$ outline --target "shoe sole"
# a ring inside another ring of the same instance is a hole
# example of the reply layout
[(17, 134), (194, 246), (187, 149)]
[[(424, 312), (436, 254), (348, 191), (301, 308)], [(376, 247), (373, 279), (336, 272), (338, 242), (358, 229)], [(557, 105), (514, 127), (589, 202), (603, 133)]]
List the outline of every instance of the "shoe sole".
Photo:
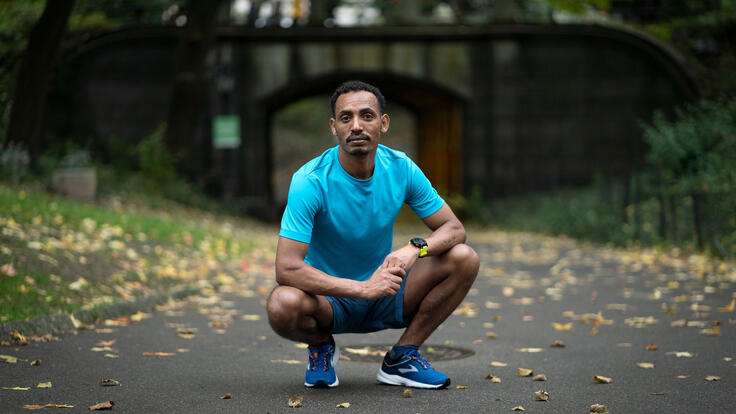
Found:
[[(335, 383), (328, 384), (323, 381), (317, 381), (316, 383), (312, 384), (305, 382), (304, 385), (311, 388), (328, 388), (337, 387), (339, 384), (339, 380), (336, 373)], [(339, 348), (335, 343), (335, 351), (332, 358), (331, 362), (333, 369), (337, 364), (339, 360)]]
[(418, 382), (402, 377), (398, 375), (388, 374), (381, 369), (380, 368), (376, 378), (379, 382), (390, 385), (401, 385), (415, 388), (432, 389), (440, 389), (449, 386), (451, 382), (449, 378), (442, 384), (429, 384)]

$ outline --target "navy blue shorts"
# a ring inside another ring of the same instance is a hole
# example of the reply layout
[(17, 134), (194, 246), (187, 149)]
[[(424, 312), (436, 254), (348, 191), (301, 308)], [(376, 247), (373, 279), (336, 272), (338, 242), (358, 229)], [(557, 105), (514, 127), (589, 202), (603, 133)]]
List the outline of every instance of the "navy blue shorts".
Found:
[(358, 298), (334, 297), (329, 296), (325, 297), (331, 304), (333, 312), (333, 324), (331, 334), (350, 333), (362, 333), (373, 332), (386, 329), (406, 328), (411, 320), (411, 316), (404, 320), (403, 313), (403, 305), (406, 276), (400, 289), (395, 296), (383, 297), (373, 300), (369, 300)]

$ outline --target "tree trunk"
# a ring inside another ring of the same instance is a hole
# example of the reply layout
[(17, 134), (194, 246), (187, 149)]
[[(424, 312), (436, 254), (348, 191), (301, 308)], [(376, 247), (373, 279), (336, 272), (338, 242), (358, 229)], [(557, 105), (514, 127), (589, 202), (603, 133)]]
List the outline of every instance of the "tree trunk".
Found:
[(178, 158), (179, 169), (191, 178), (198, 173), (196, 158), (198, 151), (196, 140), (201, 128), (202, 112), (207, 96), (206, 58), (214, 40), (218, 11), (224, 0), (189, 0), (187, 10), (187, 22), (182, 32), (175, 60), (173, 78), (173, 86), (167, 119), (167, 126), (165, 139), (170, 149)]
[(703, 218), (702, 212), (703, 206), (703, 199), (702, 194), (694, 193), (692, 196), (693, 213), (694, 229), (695, 229), (696, 241), (698, 249), (702, 251), (704, 249), (705, 245)]
[(15, 85), (8, 129), (9, 142), (18, 142), (26, 146), (34, 159), (40, 154), (42, 147), (43, 118), (49, 86), (54, 70), (54, 63), (60, 50), (62, 37), (66, 29), (68, 20), (75, 2), (74, 0), (47, 0), (43, 13), (32, 29), (26, 49), (20, 65), (19, 72)]

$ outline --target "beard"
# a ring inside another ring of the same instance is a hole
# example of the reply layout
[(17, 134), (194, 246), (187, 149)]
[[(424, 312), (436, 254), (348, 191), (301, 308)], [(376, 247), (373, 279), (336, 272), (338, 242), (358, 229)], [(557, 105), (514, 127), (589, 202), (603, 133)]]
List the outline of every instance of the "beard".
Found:
[(372, 140), (368, 135), (364, 134), (360, 134), (358, 135), (351, 135), (347, 137), (344, 147), (345, 151), (350, 155), (355, 156), (361, 156), (366, 155), (370, 153), (370, 149), (364, 146), (358, 147), (350, 147), (349, 144), (350, 140), (363, 139), (368, 143)]

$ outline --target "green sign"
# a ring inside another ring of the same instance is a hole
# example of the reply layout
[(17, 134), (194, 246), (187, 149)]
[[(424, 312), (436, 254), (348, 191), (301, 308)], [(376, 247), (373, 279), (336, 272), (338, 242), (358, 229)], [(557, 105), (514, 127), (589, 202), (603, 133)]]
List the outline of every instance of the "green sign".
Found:
[(233, 148), (237, 148), (240, 144), (241, 140), (240, 131), (240, 120), (238, 115), (216, 115), (213, 120), (212, 127), (213, 142), (214, 148), (220, 149)]

